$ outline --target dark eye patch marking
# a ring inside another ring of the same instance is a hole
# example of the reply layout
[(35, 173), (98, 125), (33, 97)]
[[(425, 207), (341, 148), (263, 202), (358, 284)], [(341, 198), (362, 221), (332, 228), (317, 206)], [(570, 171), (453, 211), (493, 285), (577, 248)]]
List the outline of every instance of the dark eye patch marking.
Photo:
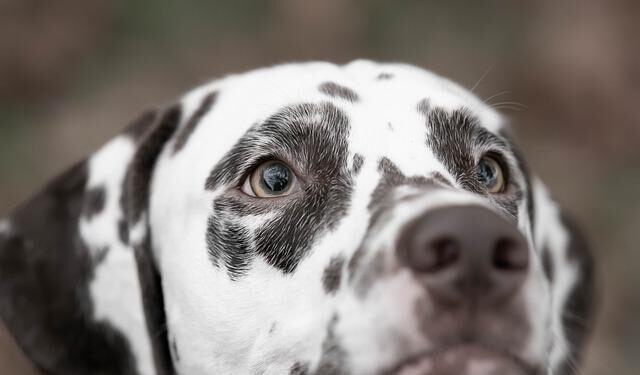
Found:
[(347, 369), (346, 354), (335, 331), (339, 318), (337, 314), (334, 314), (328, 324), (326, 336), (322, 346), (322, 352), (319, 364), (315, 372), (315, 375), (347, 375), (348, 373)]
[(318, 88), (320, 92), (333, 98), (339, 98), (343, 99), (352, 103), (359, 101), (359, 97), (357, 93), (351, 89), (333, 82), (324, 82)]
[(378, 80), (388, 80), (392, 78), (393, 78), (393, 74), (385, 72), (381, 72), (376, 78)]
[(327, 294), (335, 294), (340, 286), (342, 275), (342, 271), (345, 260), (341, 255), (336, 257), (332, 258), (329, 264), (324, 271), (322, 280), (324, 289)]
[(309, 368), (310, 366), (308, 362), (295, 362), (291, 367), (289, 373), (289, 375), (308, 375), (309, 373)]
[[(479, 125), (479, 120), (466, 109), (447, 111), (441, 108), (432, 108), (426, 99), (419, 102), (417, 106), (418, 111), (425, 117), (425, 122), (429, 133), (426, 139), (426, 144), (438, 159), (456, 179), (458, 184), (468, 190), (478, 194), (489, 196), (480, 182), (476, 166), (477, 162), (474, 156), (474, 150), (479, 148), (486, 149), (493, 149), (498, 148), (507, 152), (511, 152), (511, 147), (505, 140)], [(506, 193), (490, 195), (490, 198), (506, 213), (510, 215), (512, 219), (517, 220), (517, 205), (523, 195), (521, 187), (514, 180), (508, 178), (508, 187)]]
[[(206, 190), (227, 189), (214, 202), (214, 210), (207, 229), (207, 242), (210, 256), (214, 265), (225, 264), (234, 280), (246, 273), (253, 256), (259, 255), (269, 264), (286, 273), (293, 272), (302, 258), (306, 255), (315, 238), (328, 230), (332, 230), (345, 214), (350, 202), (353, 181), (348, 163), (348, 142), (349, 126), (348, 119), (342, 111), (331, 103), (310, 104), (306, 103), (283, 108), (264, 122), (250, 129), (215, 167), (205, 183)], [(239, 186), (244, 178), (264, 157), (271, 158), (288, 159), (290, 165), (305, 180), (298, 194), (276, 201), (267, 201), (245, 196), (229, 186)], [(243, 216), (258, 215), (273, 212), (273, 217), (253, 231), (246, 230), (242, 223)]]
[[(230, 278), (234, 280), (246, 273), (253, 256), (253, 249), (251, 246), (251, 232), (246, 228), (233, 220), (229, 220), (222, 215), (214, 215), (209, 218), (208, 228), (215, 228), (215, 230), (207, 230), (207, 243), (210, 257), (215, 266), (219, 267), (221, 262), (225, 265)], [(227, 212), (223, 206), (224, 203), (218, 201), (214, 203), (214, 212)]]
[(85, 192), (85, 197), (82, 210), (82, 214), (85, 218), (90, 220), (96, 215), (103, 211), (106, 201), (106, 191), (104, 186), (100, 186), (91, 189)]
[(199, 106), (176, 136), (173, 152), (174, 154), (180, 151), (185, 146), (191, 135), (200, 121), (211, 109), (217, 99), (218, 93), (214, 91), (214, 92), (207, 94), (202, 100)]
[(354, 156), (352, 168), (353, 173), (356, 175), (359, 173), (364, 162), (364, 158), (363, 156), (359, 154), (355, 154)]
[(424, 100), (418, 104), (418, 110), (427, 117), (426, 124), (430, 133), (426, 140), (427, 144), (434, 153), (436, 157), (457, 179), (460, 184), (472, 191), (479, 193), (485, 193), (477, 177), (476, 166), (476, 161), (473, 154), (473, 149), (480, 134), (484, 134), (480, 129), (475, 118), (465, 111), (459, 110), (448, 113), (444, 110), (439, 108), (430, 108), (428, 101)]

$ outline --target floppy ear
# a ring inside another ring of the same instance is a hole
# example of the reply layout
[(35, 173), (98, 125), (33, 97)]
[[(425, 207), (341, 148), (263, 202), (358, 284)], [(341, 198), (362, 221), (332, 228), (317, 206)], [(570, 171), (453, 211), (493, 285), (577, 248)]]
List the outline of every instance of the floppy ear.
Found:
[[(160, 116), (155, 111), (144, 114), (120, 135), (90, 157), (78, 163), (46, 185), (44, 189), (18, 208), (6, 219), (0, 222), (0, 316), (22, 349), (41, 371), (52, 374), (129, 374), (152, 373), (152, 355), (158, 374), (172, 374), (173, 370), (168, 354), (160, 278), (152, 259), (146, 215), (149, 182), (156, 157), (181, 120), (179, 107), (173, 107)], [(143, 325), (143, 305), (147, 328)]]
[(533, 192), (534, 210), (533, 231), (535, 244), (542, 258), (543, 268), (550, 284), (552, 303), (552, 317), (551, 326), (554, 333), (554, 343), (551, 354), (551, 363), (553, 374), (564, 375), (572, 374), (575, 370), (594, 322), (594, 284), (594, 263), (586, 239), (570, 217), (552, 200), (547, 190), (539, 180), (534, 180), (532, 188)]

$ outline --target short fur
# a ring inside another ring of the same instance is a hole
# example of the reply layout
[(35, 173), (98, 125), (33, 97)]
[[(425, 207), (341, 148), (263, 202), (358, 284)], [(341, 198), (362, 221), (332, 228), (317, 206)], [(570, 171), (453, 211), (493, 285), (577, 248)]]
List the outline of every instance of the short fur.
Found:
[[(30, 359), (45, 373), (58, 374), (355, 374), (389, 374), (418, 369), (427, 375), (454, 368), (461, 373), (486, 374), (469, 363), (442, 364), (437, 353), (460, 341), (451, 319), (461, 312), (485, 324), (468, 339), (499, 346), (510, 364), (526, 375), (572, 375), (593, 321), (593, 265), (586, 244), (540, 182), (528, 169), (502, 117), (463, 88), (432, 73), (409, 65), (357, 61), (341, 66), (325, 63), (288, 64), (232, 76), (196, 88), (162, 111), (148, 111), (104, 147), (57, 178), (0, 223), (0, 316)], [(531, 261), (523, 285), (509, 302), (493, 312), (499, 319), (478, 310), (444, 311), (397, 256), (396, 238), (409, 221), (438, 207), (476, 206), (500, 214), (527, 239)], [(261, 162), (276, 159), (288, 164), (301, 188), (286, 198), (260, 199), (243, 193), (243, 182)], [(485, 154), (497, 155), (504, 163), (508, 184), (503, 194), (488, 194), (475, 168)]]

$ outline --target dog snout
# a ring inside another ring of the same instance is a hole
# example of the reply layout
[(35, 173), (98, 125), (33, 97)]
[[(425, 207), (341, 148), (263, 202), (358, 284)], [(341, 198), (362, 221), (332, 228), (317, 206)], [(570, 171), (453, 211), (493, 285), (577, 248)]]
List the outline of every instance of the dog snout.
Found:
[(489, 209), (479, 206), (450, 206), (429, 211), (408, 223), (400, 233), (397, 244), (398, 255), (400, 262), (414, 273), (427, 289), (433, 300), (442, 304), (469, 305), (473, 306), (492, 305), (499, 301), (509, 300), (520, 288), (528, 271), (529, 255), (527, 242), (516, 226)]

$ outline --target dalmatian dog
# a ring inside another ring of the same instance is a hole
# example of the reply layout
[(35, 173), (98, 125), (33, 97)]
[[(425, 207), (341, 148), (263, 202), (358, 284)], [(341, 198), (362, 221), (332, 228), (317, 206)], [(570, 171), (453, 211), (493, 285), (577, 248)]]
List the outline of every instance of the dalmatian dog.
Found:
[(282, 65), (227, 77), (196, 88), (162, 110), (148, 111), (102, 148), (61, 175), (0, 223), (0, 316), (26, 354), (46, 374), (197, 374), (561, 375), (574, 374), (592, 321), (593, 267), (585, 242), (539, 180), (529, 171), (504, 118), (465, 89), (437, 75), (409, 65), (360, 61), (341, 66), (320, 62)]

